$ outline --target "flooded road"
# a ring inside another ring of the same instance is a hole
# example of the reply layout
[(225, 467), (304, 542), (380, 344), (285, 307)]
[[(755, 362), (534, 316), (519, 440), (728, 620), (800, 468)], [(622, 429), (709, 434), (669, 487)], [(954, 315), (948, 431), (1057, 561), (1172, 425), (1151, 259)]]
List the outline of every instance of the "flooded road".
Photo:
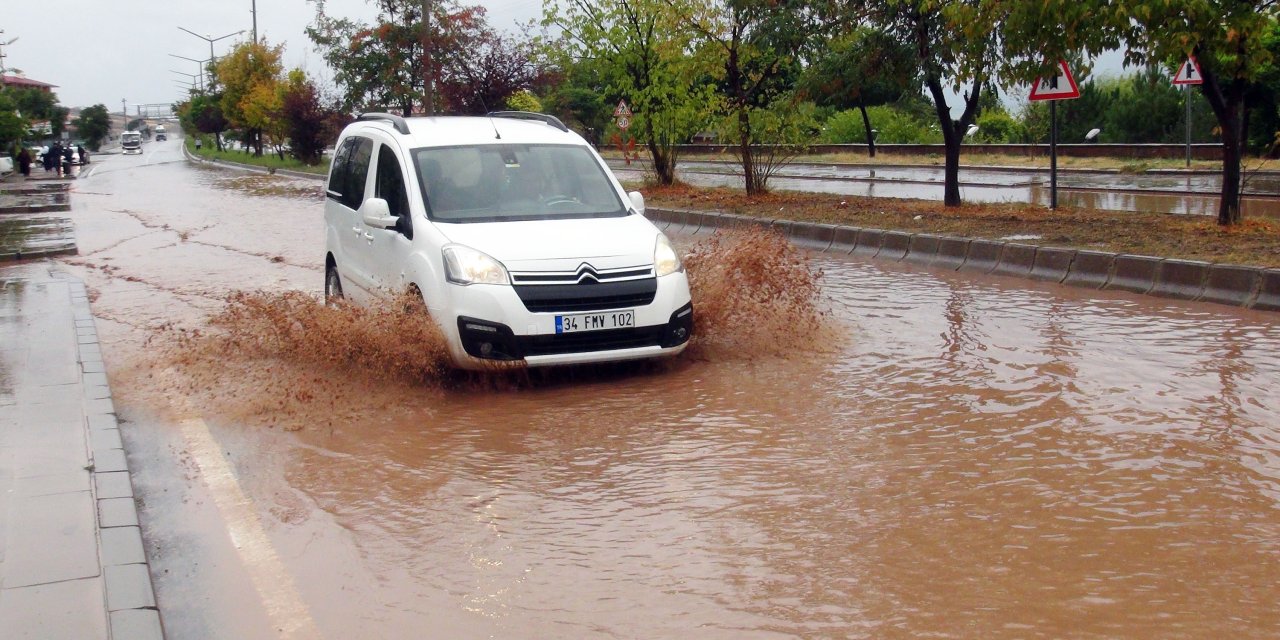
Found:
[[(1062, 205), (1105, 210), (1158, 212), (1188, 215), (1217, 215), (1221, 180), (1219, 175), (1200, 172), (1183, 174), (1163, 173), (1128, 174), (1072, 170), (1058, 174), (1058, 198)], [(770, 180), (770, 187), (775, 189), (876, 197), (942, 200), (944, 187), (942, 167), (871, 166), (798, 163), (781, 167)], [(961, 195), (966, 202), (1021, 202), (1048, 205), (1050, 200), (1048, 171), (982, 167), (962, 167), (959, 174)], [(1247, 175), (1242, 190), (1242, 211), (1249, 216), (1280, 217), (1280, 178), (1270, 172)], [(695, 186), (727, 186), (741, 188), (740, 168), (731, 163), (704, 161), (681, 161), (680, 179)], [(629, 167), (615, 161), (610, 164), (620, 177), (636, 180), (644, 178), (644, 170), (636, 165)]]
[(323, 238), (320, 202), (306, 182), (246, 180), (176, 162), (176, 143), (143, 157), (104, 158), (72, 196), (81, 256), (65, 261), (88, 285), (135, 478), (161, 612), (170, 637), (483, 638), (1029, 638), (1272, 638), (1280, 630), (1280, 454), (1280, 315), (829, 256), (815, 256), (829, 310), (828, 334), (792, 354), (722, 353), (658, 368), (584, 369), (519, 384), (405, 385), (356, 369), (331, 371), (228, 353), (201, 363), (208, 377), (184, 381), (158, 363), (170, 324), (199, 329), (233, 288), (320, 291)]

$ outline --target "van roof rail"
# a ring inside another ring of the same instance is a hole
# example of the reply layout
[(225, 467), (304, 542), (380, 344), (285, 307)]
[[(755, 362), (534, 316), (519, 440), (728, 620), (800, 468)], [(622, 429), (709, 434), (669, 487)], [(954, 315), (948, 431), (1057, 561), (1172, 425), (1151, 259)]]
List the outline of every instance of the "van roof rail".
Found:
[(407, 135), (410, 133), (407, 122), (403, 117), (392, 114), (380, 112), (370, 112), (361, 114), (357, 118), (358, 121), (385, 121), (391, 123), (397, 132)]
[(486, 114), (490, 117), (497, 117), (540, 121), (556, 128), (564, 132), (569, 132), (568, 127), (563, 122), (553, 115), (533, 112), (519, 111), (497, 111)]

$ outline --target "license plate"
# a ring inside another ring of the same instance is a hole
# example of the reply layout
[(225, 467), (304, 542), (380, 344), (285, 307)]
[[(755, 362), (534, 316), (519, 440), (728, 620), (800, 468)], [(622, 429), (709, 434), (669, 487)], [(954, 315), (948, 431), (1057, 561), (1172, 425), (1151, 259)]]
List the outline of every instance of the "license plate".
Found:
[(635, 310), (621, 310), (604, 312), (567, 315), (557, 315), (555, 319), (556, 334), (626, 328), (635, 327)]

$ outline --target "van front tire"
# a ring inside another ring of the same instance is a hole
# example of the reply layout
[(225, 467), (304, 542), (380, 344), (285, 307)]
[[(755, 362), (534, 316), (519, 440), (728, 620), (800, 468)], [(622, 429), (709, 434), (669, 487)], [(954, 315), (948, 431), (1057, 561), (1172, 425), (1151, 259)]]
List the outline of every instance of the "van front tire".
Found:
[(331, 263), (326, 266), (326, 272), (324, 294), (326, 305), (331, 305), (343, 299), (343, 294), (341, 282), (336, 266)]

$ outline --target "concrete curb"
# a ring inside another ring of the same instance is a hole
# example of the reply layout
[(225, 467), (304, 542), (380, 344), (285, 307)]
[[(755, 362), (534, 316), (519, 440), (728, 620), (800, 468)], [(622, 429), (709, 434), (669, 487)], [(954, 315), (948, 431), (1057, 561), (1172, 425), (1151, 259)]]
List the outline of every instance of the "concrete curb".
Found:
[(706, 235), (714, 229), (748, 225), (778, 228), (795, 245), (818, 251), (897, 261), (908, 261), (948, 270), (968, 270), (1029, 278), (1083, 288), (1119, 290), (1183, 300), (1202, 301), (1260, 310), (1280, 311), (1280, 270), (1256, 267), (1023, 244), (1011, 242), (784, 220), (771, 220), (739, 215), (649, 207), (644, 215), (658, 226), (673, 233)]
[(147, 560), (125, 454), (95, 326), (84, 284), (79, 279), (69, 279), (84, 397), (83, 401), (90, 448), (90, 463), (99, 545), (99, 557), (103, 571), (109, 637), (119, 639), (163, 640), (164, 635)]

